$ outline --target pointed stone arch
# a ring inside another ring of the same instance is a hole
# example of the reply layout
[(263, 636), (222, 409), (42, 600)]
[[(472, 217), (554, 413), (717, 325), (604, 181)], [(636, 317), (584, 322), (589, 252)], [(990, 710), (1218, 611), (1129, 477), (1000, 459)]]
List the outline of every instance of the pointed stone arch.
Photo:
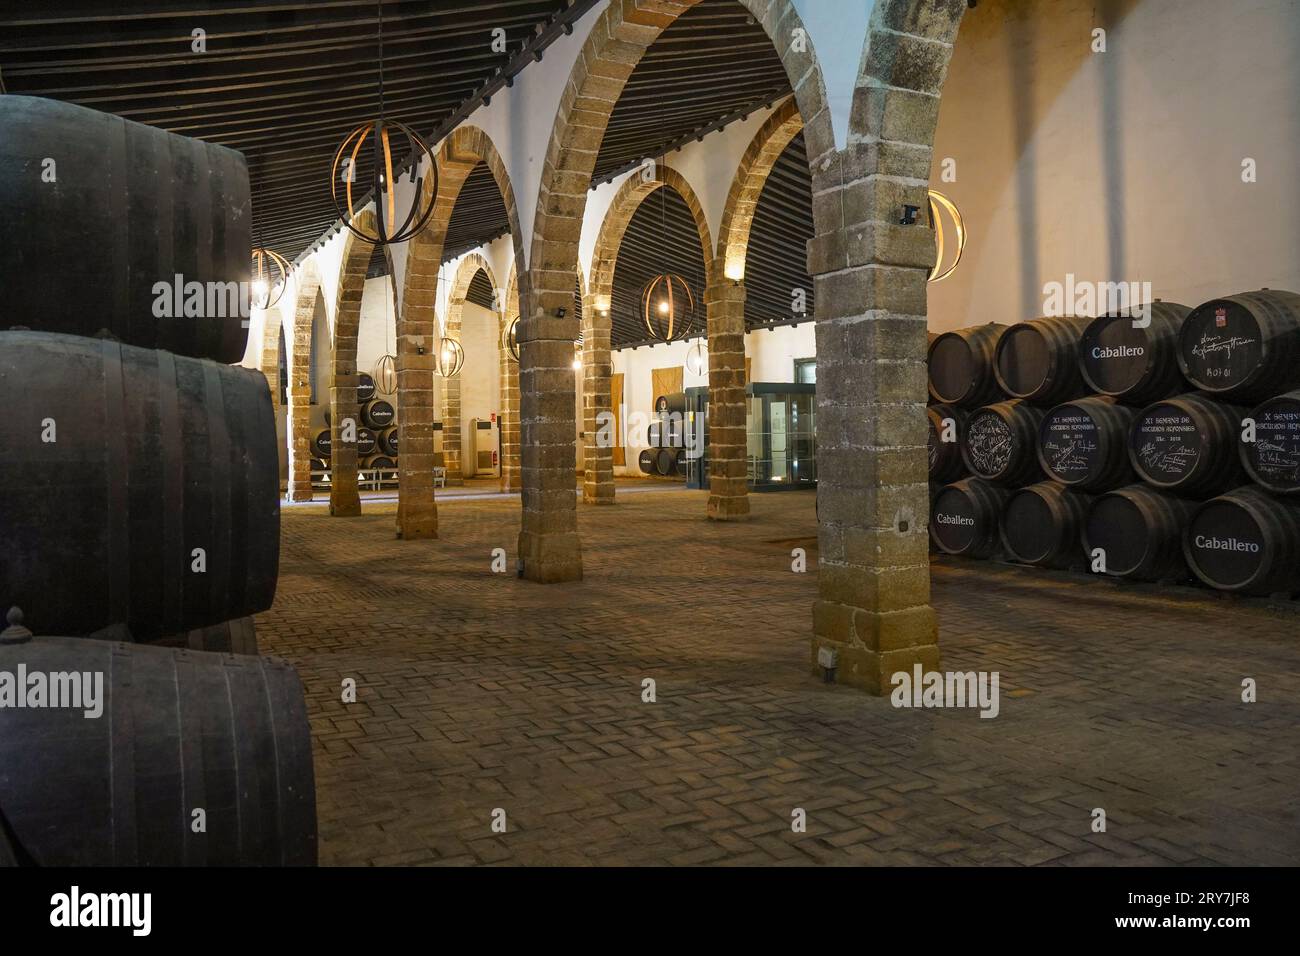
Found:
[[(450, 287), (446, 317), (446, 335), (460, 341), (463, 308), (472, 282), (479, 271), (484, 272), (493, 290), (495, 300), (505, 295), (486, 259), (477, 252), (466, 255), (460, 262)], [(442, 443), (444, 464), (449, 481), (462, 476), (462, 436), (460, 375), (442, 381)], [(499, 317), (500, 309), (495, 310)]]
[[(562, 94), (545, 157), (526, 276), (521, 276), (524, 307), (520, 370), (524, 456), (524, 513), (518, 548), (526, 577), (539, 581), (573, 580), (582, 576), (581, 550), (577, 532), (575, 497), (566, 454), (559, 451), (575, 430), (564, 405), (555, 398), (572, 387), (571, 362), (564, 356), (579, 331), (576, 322), (560, 313), (575, 284), (573, 274), (591, 174), (614, 106), (643, 53), (676, 18), (695, 5), (696, 0), (665, 3), (658, 0), (612, 0), (592, 26)], [(739, 0), (774, 42), (808, 127), (806, 138), (810, 164), (834, 156), (835, 143), (825, 85), (808, 35), (791, 0)]]
[[(433, 474), (435, 458), (434, 403), (434, 370), (438, 346), (437, 285), (447, 230), (457, 198), (467, 178), (480, 161), (488, 165), (503, 199), (518, 262), (522, 260), (522, 247), (515, 197), (505, 165), (489, 136), (480, 128), (469, 125), (458, 127), (444, 140), (437, 153), (439, 184), (434, 210), (425, 229), (409, 241), (397, 329), (398, 418), (401, 428), (397, 536), (406, 539), (437, 537), (437, 518)], [(433, 178), (426, 176), (424, 186), (427, 195)]]
[(290, 353), (286, 434), (288, 442), (288, 497), (290, 501), (306, 501), (312, 498), (310, 471), (312, 437), (310, 432), (311, 384), (311, 368), (310, 357), (314, 315), (319, 304), (323, 307), (320, 288), (321, 278), (315, 261), (309, 258), (299, 271), (295, 291), (295, 306)]
[[(611, 201), (601, 225), (593, 252), (590, 287), (583, 297), (582, 324), (583, 356), (583, 405), (584, 457), (583, 502), (594, 504), (613, 504), (615, 497), (613, 470), (613, 447), (601, 447), (597, 442), (601, 416), (612, 414), (611, 378), (612, 374), (611, 303), (618, 253), (631, 220), (642, 203), (660, 188), (672, 188), (684, 201), (696, 225), (706, 276), (706, 288), (714, 283), (714, 261), (712, 240), (707, 220), (695, 191), (678, 171), (665, 163), (655, 163), (653, 178), (636, 171), (620, 185)], [(741, 367), (743, 374), (743, 341)]]

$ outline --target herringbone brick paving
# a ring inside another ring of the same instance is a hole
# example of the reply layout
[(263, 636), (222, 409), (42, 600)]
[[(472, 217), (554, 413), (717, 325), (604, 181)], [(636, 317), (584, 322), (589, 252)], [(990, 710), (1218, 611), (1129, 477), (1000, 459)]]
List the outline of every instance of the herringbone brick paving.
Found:
[[(936, 562), (934, 603), (941, 617), (943, 669), (1001, 672), (1001, 716), (981, 720), (976, 710), (914, 710), (815, 680), (807, 668), (816, 567), (813, 496), (801, 493), (754, 495), (752, 521), (718, 526), (703, 519), (706, 494), (675, 490), (623, 496), (614, 507), (579, 506), (586, 578), (578, 584), (538, 586), (512, 574), (519, 510), (515, 501), (461, 501), (440, 507), (439, 541), (395, 541), (393, 506), (370, 504), (362, 518), (331, 518), (319, 509), (285, 509), (278, 600), (257, 622), (261, 649), (296, 663), (307, 689), (314, 736), (322, 864), (1296, 864), (1299, 860), (1300, 615), (1217, 597), (983, 564)], [(810, 548), (809, 573), (791, 573), (791, 548)], [(505, 548), (512, 573), (491, 574), (491, 550)], [(1240, 703), (1244, 677), (1258, 681), (1259, 703)], [(356, 678), (358, 703), (341, 703), (341, 681)], [(1094, 807), (1107, 811), (1107, 833), (1090, 832)], [(507, 833), (491, 832), (493, 809), (507, 811)], [(807, 811), (807, 833), (791, 832), (791, 812)], [(642, 679), (656, 680), (657, 702), (642, 703)]]

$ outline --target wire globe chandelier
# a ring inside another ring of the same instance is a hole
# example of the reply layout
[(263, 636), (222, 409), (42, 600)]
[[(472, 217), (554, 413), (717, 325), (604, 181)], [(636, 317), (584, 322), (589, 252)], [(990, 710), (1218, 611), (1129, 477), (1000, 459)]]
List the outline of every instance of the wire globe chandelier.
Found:
[(250, 301), (253, 306), (262, 309), (270, 309), (278, 303), (286, 288), (290, 265), (284, 257), (269, 248), (259, 247), (253, 249), (251, 254)]
[(502, 347), (506, 349), (514, 362), (519, 363), (520, 359), (519, 336), (521, 317), (517, 316), (506, 326), (502, 333)]
[(709, 360), (707, 346), (702, 338), (698, 338), (688, 351), (685, 362), (686, 367), (691, 374), (697, 376), (706, 376), (709, 368)]
[[(378, 245), (406, 242), (421, 232), (431, 216), (436, 204), (439, 185), (437, 163), (429, 146), (414, 130), (402, 123), (384, 118), (383, 0), (378, 5), (379, 87), (379, 117), (354, 128), (339, 145), (331, 165), (331, 193), (337, 213), (344, 226), (360, 239)], [(414, 197), (404, 217), (398, 221), (393, 156), (394, 141), (405, 137), (411, 156), (412, 169), (418, 172), (422, 165), (427, 169), (431, 187), (425, 200), (424, 176), (416, 175)], [(370, 190), (366, 198), (373, 199), (376, 208), (375, 229), (371, 232), (360, 227), (356, 221), (361, 211), (355, 204), (353, 187), (357, 178), (358, 158), (368, 138), (371, 142), (372, 168)]]
[(465, 354), (459, 342), (452, 338), (444, 336), (440, 341), (438, 352), (435, 358), (436, 367), (435, 372), (445, 378), (453, 377), (458, 374), (464, 366)]
[[(372, 376), (374, 380), (376, 389), (379, 393), (390, 396), (396, 392), (397, 386), (397, 359), (390, 349), (376, 361), (372, 370)], [(390, 297), (386, 293), (385, 322), (385, 336), (387, 345), (387, 336), (390, 325), (388, 320), (389, 312), (389, 307), (392, 303)], [(389, 276), (387, 281), (388, 291), (395, 295), (395, 287), (391, 285), (393, 277)]]
[(666, 226), (666, 195), (668, 187), (665, 182), (659, 186), (661, 193), (661, 241), (660, 245), (661, 271), (643, 287), (641, 301), (644, 322), (650, 337), (666, 344), (689, 337), (696, 327), (696, 301), (689, 285), (683, 277), (664, 268), (663, 255), (669, 241)]

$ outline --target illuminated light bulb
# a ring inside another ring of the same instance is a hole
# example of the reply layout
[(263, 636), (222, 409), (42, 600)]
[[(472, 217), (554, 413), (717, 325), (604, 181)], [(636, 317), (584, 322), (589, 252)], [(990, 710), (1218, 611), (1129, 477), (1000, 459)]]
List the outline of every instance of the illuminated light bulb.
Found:
[(661, 300), (658, 307), (660, 314), (667, 314), (669, 310), (669, 306), (666, 300)]

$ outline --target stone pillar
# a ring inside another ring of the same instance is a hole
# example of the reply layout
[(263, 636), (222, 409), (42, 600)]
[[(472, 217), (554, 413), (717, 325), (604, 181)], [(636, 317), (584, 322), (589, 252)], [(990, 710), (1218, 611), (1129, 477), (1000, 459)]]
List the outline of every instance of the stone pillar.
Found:
[(463, 466), (462, 447), (461, 398), (460, 375), (442, 379), (443, 404), (442, 409), (442, 448), (447, 484), (462, 484), (466, 475)]
[[(585, 322), (582, 365), (584, 454), (583, 501), (589, 504), (613, 504), (615, 500), (613, 469), (613, 426), (605, 426), (602, 434), (602, 416), (612, 416), (611, 377), (612, 373), (611, 328), (609, 317), (597, 314), (594, 294), (588, 294), (583, 301), (583, 315), (590, 318)], [(608, 441), (598, 441), (602, 435), (608, 436)]]
[[(506, 492), (516, 492), (522, 489), (520, 462), (520, 431), (519, 365), (504, 343), (500, 349), (501, 422), (500, 426), (501, 440), (501, 491)], [(509, 326), (512, 316), (507, 319), (502, 331)]]
[(312, 439), (310, 425), (310, 384), (305, 382), (301, 384), (291, 380), (288, 391), (289, 402), (287, 428), (289, 444), (288, 475), (288, 501), (310, 501), (313, 496), (310, 473), (310, 465), (312, 454)]
[(433, 471), (435, 459), (434, 404), (434, 370), (438, 346), (434, 319), (438, 262), (410, 255), (407, 261), (408, 273), (397, 331), (397, 403), (400, 438), (398, 465), (399, 493), (396, 528), (398, 537), (407, 540), (437, 538), (437, 512), (434, 492)]
[[(524, 578), (544, 583), (582, 579), (582, 565), (576, 518), (575, 445), (575, 397), (576, 378), (572, 363), (579, 324), (573, 313), (574, 272), (570, 269), (519, 276), (524, 318), (520, 332), (519, 394), (520, 398), (520, 458), (523, 506), (522, 528), (518, 538), (518, 553), (524, 567)], [(530, 284), (539, 275), (553, 287), (536, 289)]]
[[(748, 515), (744, 323), (745, 289), (742, 282), (719, 278), (706, 289), (707, 331), (709, 363), (708, 457), (709, 469), (709, 495), (706, 515), (712, 520), (741, 520)], [(722, 264), (715, 263), (715, 275), (722, 276)]]
[(814, 175), (814, 197), (842, 211), (845, 227), (809, 242), (809, 272), (815, 277), (817, 362), (819, 551), (818, 599), (814, 605), (811, 662), (814, 673), (821, 674), (816, 655), (820, 647), (838, 651), (837, 680), (881, 695), (891, 692), (891, 675), (920, 663), (927, 671), (938, 667), (937, 623), (930, 599), (927, 527), (929, 509), (926, 410), (926, 284), (934, 253), (934, 234), (923, 224), (900, 226), (905, 203), (925, 209), (929, 155), (891, 144), (871, 142), (852, 145)]
[[(358, 376), (354, 366), (343, 370), (336, 369), (331, 390), (331, 459), (330, 514), (336, 516), (355, 516), (361, 514), (358, 486), (358, 459), (356, 432), (361, 426), (357, 397)], [(355, 339), (350, 346), (355, 354)], [(345, 435), (350, 437), (351, 441), (345, 440)]]

